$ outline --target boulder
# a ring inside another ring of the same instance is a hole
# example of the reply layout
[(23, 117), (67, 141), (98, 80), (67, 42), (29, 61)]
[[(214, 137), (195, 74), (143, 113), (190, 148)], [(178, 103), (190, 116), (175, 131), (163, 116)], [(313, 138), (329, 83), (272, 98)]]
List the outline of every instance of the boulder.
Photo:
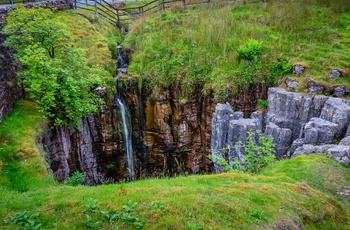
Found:
[(304, 66), (300, 64), (297, 64), (293, 66), (293, 69), (294, 75), (298, 77), (301, 76), (302, 73), (304, 72), (305, 68)]
[(244, 113), (242, 112), (234, 112), (233, 115), (233, 119), (236, 120), (240, 119), (244, 117)]
[(345, 145), (350, 146), (350, 136), (346, 136), (346, 137), (342, 139), (339, 143), (339, 145)]
[(329, 121), (338, 125), (337, 131), (335, 136), (336, 138), (340, 138), (346, 132), (348, 127), (349, 127), (350, 121), (350, 107), (343, 99), (330, 97), (325, 103), (321, 112), (320, 117), (321, 118), (325, 120)]
[(345, 96), (346, 92), (346, 90), (345, 86), (335, 86), (333, 90), (333, 96), (337, 97), (341, 97)]
[(334, 123), (325, 120), (321, 118), (318, 118), (314, 117), (305, 125), (304, 129), (305, 143), (309, 144), (318, 143), (330, 144), (333, 140), (335, 135), (338, 130), (338, 125)]
[(338, 145), (333, 147), (329, 149), (328, 150), (328, 157), (334, 158), (336, 160), (340, 162), (344, 163), (348, 165), (350, 165), (350, 146), (348, 145)]
[(332, 79), (336, 79), (342, 76), (342, 72), (340, 70), (336, 69), (331, 69), (329, 73), (329, 78)]
[(268, 126), (267, 124), (264, 134), (266, 136), (272, 136), (274, 139), (275, 149), (277, 158), (280, 158), (286, 155), (288, 149), (292, 141), (292, 133), (291, 129), (281, 128), (276, 125), (272, 123), (271, 122)]
[(279, 126), (277, 127), (290, 129), (292, 132), (292, 139), (294, 140), (302, 137), (302, 130), (305, 124), (313, 117), (319, 117), (326, 101), (329, 99), (325, 96), (319, 96), (303, 95), (299, 93), (287, 92), (283, 89), (279, 88), (269, 88), (268, 93), (268, 111), (266, 115), (266, 124), (273, 123)]
[(294, 91), (296, 91), (296, 89), (299, 83), (298, 81), (291, 79), (287, 79), (285, 82), (289, 90)]
[(255, 111), (257, 112), (253, 112), (250, 117), (251, 119), (255, 119), (259, 121), (258, 128), (256, 128), (263, 131), (265, 122), (264, 119), (264, 113), (261, 111)]
[(346, 132), (345, 136), (350, 136), (350, 125), (349, 125)]
[(308, 90), (308, 94), (321, 94), (325, 91), (325, 87), (323, 85), (319, 85), (315, 84), (315, 85), (313, 84), (311, 84), (307, 86)]
[(296, 149), (294, 153), (291, 157), (292, 158), (297, 157), (295, 156), (303, 155), (303, 154), (307, 155), (315, 153), (324, 153), (331, 148), (335, 147), (335, 145), (325, 145), (315, 146), (311, 144), (306, 144), (302, 146), (301, 146)]
[(294, 140), (292, 144), (289, 152), (288, 155), (290, 157), (292, 156), (297, 148), (304, 145), (305, 144), (306, 144), (305, 140), (304, 138), (300, 138), (295, 140)]

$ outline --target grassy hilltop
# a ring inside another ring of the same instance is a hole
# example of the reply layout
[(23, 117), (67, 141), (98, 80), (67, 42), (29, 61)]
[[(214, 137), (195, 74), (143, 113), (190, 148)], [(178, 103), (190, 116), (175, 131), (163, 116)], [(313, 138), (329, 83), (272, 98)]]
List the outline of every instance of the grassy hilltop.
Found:
[[(260, 3), (244, 4), (240, 1), (234, 1), (226, 3), (214, 2), (210, 4), (197, 5), (184, 11), (175, 6), (169, 11), (139, 20), (134, 23), (125, 43), (134, 49), (130, 71), (131, 73), (152, 79), (151, 86), (158, 85), (167, 85), (174, 81), (179, 81), (184, 86), (194, 83), (203, 83), (208, 89), (213, 88), (217, 95), (225, 95), (225, 88), (230, 92), (235, 92), (248, 84), (257, 82), (286, 87), (284, 82), (287, 77), (300, 81), (296, 91), (306, 92), (306, 77), (311, 77), (315, 83), (327, 86), (343, 85), (350, 86), (350, 58), (348, 54), (350, 45), (350, 2), (339, 0), (335, 1), (315, 0), (289, 0), (287, 1), (269, 1), (265, 4)], [(300, 64), (304, 66), (306, 70), (301, 77), (297, 78), (293, 76), (292, 65)], [(327, 75), (332, 68), (340, 69), (343, 73), (343, 77), (336, 80), (330, 80)]]

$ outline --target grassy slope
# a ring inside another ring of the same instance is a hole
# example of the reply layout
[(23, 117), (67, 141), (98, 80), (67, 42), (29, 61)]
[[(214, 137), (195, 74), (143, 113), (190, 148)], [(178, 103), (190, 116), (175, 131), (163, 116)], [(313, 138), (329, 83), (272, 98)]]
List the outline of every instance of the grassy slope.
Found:
[[(180, 13), (168, 12), (157, 14), (150, 18), (140, 20), (134, 23), (131, 31), (127, 37), (125, 43), (134, 48), (133, 60), (129, 70), (136, 75), (147, 76), (154, 79), (156, 83), (168, 84), (175, 79), (184, 83), (203, 82), (217, 90), (227, 86), (234, 89), (238, 85), (249, 75), (245, 69), (250, 65), (237, 59), (237, 49), (251, 38), (262, 41), (263, 47), (259, 60), (260, 68), (253, 73), (253, 82), (267, 82), (275, 79), (271, 77), (271, 69), (275, 63), (287, 60), (291, 65), (300, 63), (308, 67), (306, 72), (298, 79), (301, 83), (298, 90), (304, 92), (306, 83), (306, 76), (312, 76), (315, 81), (329, 86), (343, 84), (350, 86), (350, 55), (349, 57), (350, 33), (349, 26), (350, 14), (342, 12), (331, 7), (324, 7), (313, 0), (304, 1), (292, 0), (288, 1), (270, 1), (266, 4), (251, 4), (243, 5), (239, 3), (200, 5)], [(333, 81), (327, 80), (328, 73), (331, 68), (341, 68), (347, 73), (347, 77)], [(350, 2), (342, 2), (343, 10)], [(291, 72), (278, 77), (292, 76)], [(335, 6), (340, 0), (333, 1)]]
[[(42, 158), (36, 148), (35, 137), (40, 131), (40, 117), (32, 103), (20, 100), (16, 105), (14, 113), (5, 119), (0, 126), (0, 145), (2, 162), (0, 198), (0, 221), (8, 219), (16, 213), (20, 213), (25, 210), (32, 214), (39, 214), (37, 221), (46, 229), (82, 229), (97, 226), (107, 230), (117, 226), (123, 229), (135, 229), (136, 227), (131, 221), (136, 219), (144, 224), (144, 229), (202, 229), (249, 229), (281, 227), (293, 227), (301, 225), (307, 229), (314, 229), (320, 227), (324, 229), (350, 229), (350, 197), (337, 194), (350, 184), (350, 169), (322, 156), (315, 155), (298, 157), (292, 160), (278, 162), (265, 171), (263, 175), (257, 176), (237, 173), (181, 177), (168, 179), (152, 179), (125, 184), (90, 187), (73, 187), (54, 184), (45, 171)], [(100, 212), (107, 211), (112, 214), (111, 210), (129, 217), (128, 221), (107, 221)], [(13, 176), (7, 174), (8, 165), (18, 165), (16, 173), (21, 179), (9, 182)], [(130, 201), (139, 203), (135, 208), (129, 208), (133, 205), (123, 206)], [(22, 189), (22, 183), (26, 183), (30, 182), (26, 189)], [(0, 229), (4, 229), (15, 225), (1, 225)], [(8, 154), (15, 154), (19, 156), (10, 158)], [(27, 163), (23, 164), (25, 158)]]

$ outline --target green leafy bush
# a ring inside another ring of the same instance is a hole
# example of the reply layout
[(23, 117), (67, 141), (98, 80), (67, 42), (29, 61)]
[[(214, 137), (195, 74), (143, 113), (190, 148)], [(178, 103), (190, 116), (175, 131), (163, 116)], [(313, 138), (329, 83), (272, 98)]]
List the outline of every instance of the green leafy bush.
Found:
[[(244, 146), (244, 150), (246, 154), (242, 163), (236, 158), (230, 163), (224, 158), (212, 155), (209, 155), (209, 159), (210, 159), (223, 168), (225, 172), (230, 172), (235, 170), (240, 171), (254, 173), (259, 173), (262, 169), (266, 167), (275, 161), (275, 154), (273, 139), (271, 136), (266, 137), (262, 134), (261, 134), (260, 130), (254, 131), (256, 132), (250, 131), (246, 134), (248, 134), (246, 141), (246, 145), (241, 142), (238, 142), (235, 147), (239, 147)], [(223, 152), (227, 149), (222, 149)]]
[[(266, 137), (258, 131), (255, 133), (250, 131), (248, 133), (247, 142), (245, 146), (245, 153), (247, 154), (244, 159), (245, 165), (245, 171), (253, 173), (258, 173), (264, 168), (270, 164), (275, 160), (273, 138), (270, 136)], [(256, 143), (255, 140), (253, 140), (256, 139)]]
[(85, 52), (81, 49), (74, 47), (74, 37), (64, 24), (57, 18), (55, 18), (54, 13), (48, 9), (27, 9), (19, 6), (16, 10), (11, 12), (7, 18), (7, 24), (1, 33), (10, 35), (5, 42), (5, 46), (10, 46), (17, 51), (14, 57), (20, 63), (22, 67), (18, 74), (22, 83), (25, 85), (25, 90), (29, 95), (37, 104), (44, 118), (48, 118), (53, 121), (54, 125), (78, 126), (81, 116), (86, 116), (98, 110), (99, 106), (104, 102), (93, 93), (93, 89), (102, 84), (102, 80), (108, 76), (107, 72), (101, 68), (96, 66), (89, 66)]
[(12, 217), (11, 218), (4, 221), (4, 224), (15, 225), (22, 227), (19, 229), (34, 230), (38, 230), (42, 229), (40, 223), (38, 223), (37, 218), (39, 214), (31, 214), (27, 211), (24, 211), (16, 214)]
[(238, 48), (237, 53), (238, 59), (241, 60), (255, 61), (257, 60), (262, 48), (262, 42), (253, 39), (249, 39), (246, 43)]
[(75, 186), (82, 185), (83, 181), (83, 175), (84, 177), (83, 173), (79, 172), (80, 171), (75, 171), (72, 176), (65, 180), (64, 183), (64, 184), (72, 186)]

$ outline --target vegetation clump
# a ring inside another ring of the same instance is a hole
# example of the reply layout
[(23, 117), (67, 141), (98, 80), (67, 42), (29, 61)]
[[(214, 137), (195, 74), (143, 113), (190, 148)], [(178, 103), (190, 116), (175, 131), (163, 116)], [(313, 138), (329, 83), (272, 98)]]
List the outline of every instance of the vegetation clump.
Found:
[[(299, 83), (297, 91), (306, 91), (306, 76), (311, 76), (314, 81), (320, 84), (328, 86), (344, 85), (350, 87), (348, 74), (344, 74), (341, 78), (330, 81), (328, 77), (329, 70), (333, 68), (341, 69), (344, 73), (349, 73), (350, 65), (348, 42), (350, 35), (348, 28), (349, 14), (348, 8), (349, 4), (341, 0), (334, 1), (314, 0), (289, 0), (287, 1), (270, 1), (263, 3), (242, 4), (241, 0), (228, 4), (213, 3), (206, 5), (197, 5), (192, 8), (188, 8), (180, 13), (166, 11), (135, 22), (125, 40), (125, 45), (132, 47), (134, 51), (129, 72), (136, 76), (150, 79), (149, 84), (151, 88), (156, 85), (168, 85), (178, 81), (185, 87), (194, 84), (203, 84), (205, 89), (212, 89), (221, 99), (222, 89), (226, 88), (230, 92), (235, 93), (251, 84), (261, 83), (270, 86), (280, 85), (284, 87), (284, 77), (293, 78), (292, 65), (300, 63), (308, 67), (300, 78), (296, 79)], [(341, 11), (339, 6), (345, 4)]]
[(9, 35), (4, 45), (12, 47), (16, 51), (15, 58), (21, 65), (21, 69), (17, 73), (30, 98), (36, 102), (40, 111), (44, 117), (52, 121), (54, 125), (78, 126), (81, 116), (87, 116), (92, 113), (97, 111), (103, 100), (97, 97), (92, 90), (98, 86), (104, 84), (107, 78), (111, 75), (100, 66), (89, 65), (85, 50), (75, 46), (74, 37), (65, 23), (50, 10), (41, 8), (37, 9), (27, 9), (19, 6), (16, 10), (12, 11), (6, 19), (6, 26), (1, 33)]

